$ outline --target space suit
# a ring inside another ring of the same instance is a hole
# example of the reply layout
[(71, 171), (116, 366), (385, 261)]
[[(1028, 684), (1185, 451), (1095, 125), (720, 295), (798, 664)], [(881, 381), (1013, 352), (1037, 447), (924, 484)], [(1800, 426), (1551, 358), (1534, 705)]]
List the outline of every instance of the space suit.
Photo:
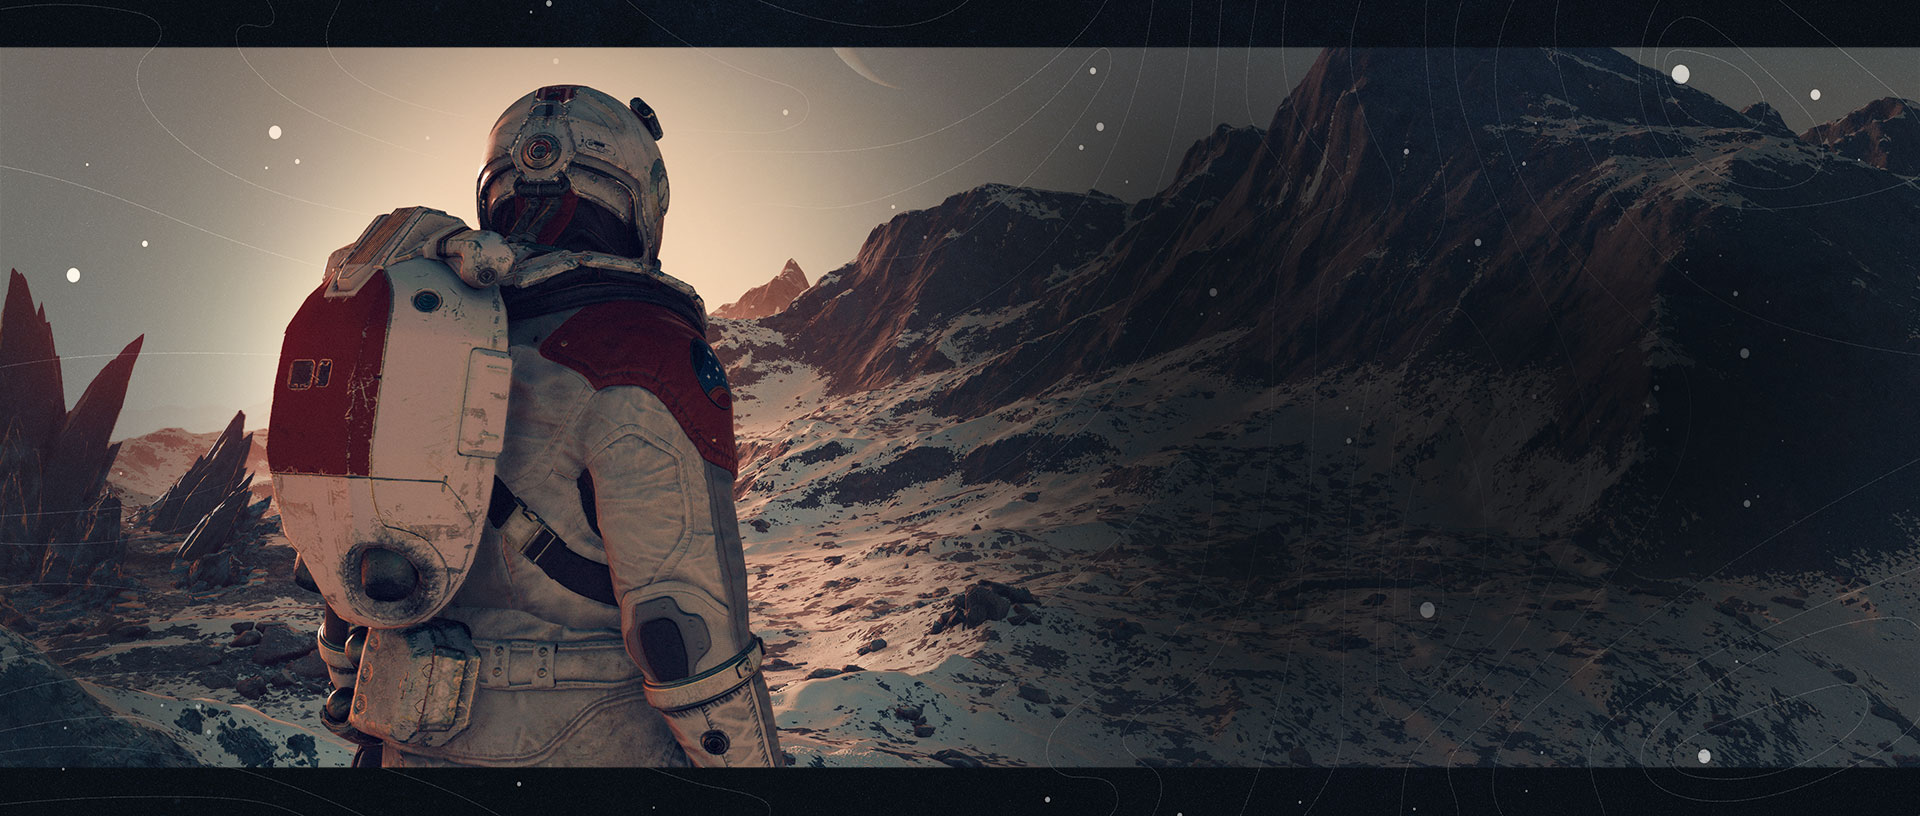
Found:
[[(409, 262), (435, 261), (477, 292), (496, 286), (505, 316), (505, 355), (511, 370), (503, 431), (491, 456), (492, 491), (461, 502), (476, 531), (422, 556), (419, 546), (325, 550), (288, 533), (330, 606), (317, 640), (337, 688), (321, 719), (386, 766), (470, 765), (769, 766), (780, 757), (768, 692), (759, 668), (765, 652), (748, 625), (745, 566), (731, 493), (736, 469), (730, 394), (723, 369), (705, 340), (705, 308), (692, 288), (660, 271), (658, 257), (668, 193), (657, 117), (638, 98), (626, 105), (590, 87), (552, 85), (518, 99), (497, 122), (478, 182), (479, 230), (430, 209), (397, 210), (331, 259), (330, 279), (350, 276), (355, 261), (401, 276)], [(427, 286), (436, 313), (448, 293)], [(486, 304), (461, 304), (470, 323)], [(409, 302), (396, 287), (395, 315)]]

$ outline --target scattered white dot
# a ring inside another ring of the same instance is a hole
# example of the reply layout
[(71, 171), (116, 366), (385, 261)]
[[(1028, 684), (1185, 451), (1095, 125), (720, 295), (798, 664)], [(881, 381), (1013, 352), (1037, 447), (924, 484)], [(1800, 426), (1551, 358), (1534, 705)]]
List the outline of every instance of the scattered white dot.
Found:
[(1743, 507), (1750, 508), (1752, 504), (1751, 500), (1743, 500)]
[(558, 57), (552, 59), (552, 64), (557, 65), (561, 62), (560, 61)]
[(545, 6), (551, 8), (553, 4), (552, 0), (546, 0)]
[(1740, 295), (1739, 294), (1738, 290), (1733, 290), (1732, 295), (1733, 297), (1737, 297)]
[(1656, 385), (1653, 386), (1653, 390), (1657, 393), (1660, 389), (1660, 386), (1656, 384)]
[(1482, 240), (1477, 237), (1474, 241), (1474, 246), (1478, 247), (1482, 245)]
[(1209, 288), (1209, 297), (1218, 297), (1218, 288)]
[(1431, 602), (1423, 602), (1420, 608), (1420, 613), (1423, 618), (1431, 619), (1436, 614), (1436, 606)]
[(270, 170), (270, 166), (263, 166), (263, 170)]
[(1740, 351), (1740, 355), (1742, 359), (1750, 358), (1750, 350), (1746, 348), (1742, 348)]
[(1686, 84), (1690, 77), (1690, 70), (1685, 64), (1676, 64), (1672, 70), (1672, 76), (1675, 82), (1681, 84)]
[(1080, 145), (1078, 145), (1078, 150), (1084, 151), (1085, 147), (1084, 143)]
[(283, 134), (282, 128), (277, 125), (271, 125), (268, 130), (268, 134), (270, 139), (276, 140), (280, 139)]
[(69, 282), (78, 282), (80, 275), (78, 268), (69, 268), (66, 273), (66, 277)]
[(1707, 749), (1702, 748), (1698, 753), (1698, 761), (1702, 764), (1706, 764), (1710, 762), (1712, 757), (1711, 752)]
[(297, 158), (293, 161), (295, 165), (300, 165), (301, 163), (301, 159)]
[(1819, 89), (1812, 89), (1810, 92), (1810, 98), (1816, 101), (1821, 98), (1821, 93)]
[(83, 166), (87, 167), (91, 167), (90, 162), (88, 162), (83, 164)]
[(1092, 75), (1097, 74), (1097, 67), (1089, 67), (1089, 74)]
[(1043, 802), (1048, 803), (1052, 802), (1051, 801), (1051, 797), (1049, 796), (1045, 796), (1047, 797), (1043, 797)]
[(516, 787), (520, 787), (524, 784), (520, 781), (516, 781)]
[(431, 136), (430, 135), (428, 136), (424, 136), (425, 140), (431, 140)]
[(141, 240), (141, 246), (144, 248), (149, 246), (149, 241), (145, 240)]
[(1347, 437), (1345, 441), (1347, 445), (1351, 445), (1353, 443), (1353, 439), (1351, 437)]
[(782, 116), (790, 116), (790, 109), (782, 109)]
[(897, 205), (890, 205), (890, 209), (897, 209)]
[(1403, 156), (1410, 155), (1410, 148), (1403, 148)]
[(1096, 131), (1104, 131), (1104, 122), (1096, 122)]

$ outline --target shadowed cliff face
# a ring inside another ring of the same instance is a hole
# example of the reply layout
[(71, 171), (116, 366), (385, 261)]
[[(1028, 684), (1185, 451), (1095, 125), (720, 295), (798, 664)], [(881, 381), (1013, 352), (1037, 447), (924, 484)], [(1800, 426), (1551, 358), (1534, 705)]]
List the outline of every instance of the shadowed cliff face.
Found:
[[(986, 186), (881, 225), (853, 263), (826, 276), (783, 313), (756, 323), (782, 339), (752, 357), (785, 356), (815, 368), (832, 394), (863, 393), (946, 371), (954, 375), (909, 401), (961, 422), (1171, 353), (1209, 348), (1198, 364), (1157, 384), (1169, 393), (1217, 382), (1252, 389), (1307, 386), (1290, 409), (1343, 422), (1362, 389), (1371, 400), (1351, 442), (1363, 461), (1353, 477), (1414, 498), (1408, 521), (1532, 536), (1569, 536), (1645, 565), (1757, 568), (1818, 561), (1839, 541), (1886, 548), (1908, 541), (1893, 518), (1920, 485), (1920, 468), (1896, 471), (1920, 445), (1912, 424), (1893, 422), (1917, 396), (1907, 369), (1920, 344), (1910, 260), (1920, 254), (1920, 191), (1880, 168), (1790, 136), (1761, 110), (1743, 114), (1610, 50), (1327, 50), (1264, 129), (1222, 127), (1189, 150), (1173, 185), (1130, 207), (1105, 197)], [(1306, 442), (1292, 423), (1249, 431)], [(1821, 510), (1862, 485), (1857, 503)]]

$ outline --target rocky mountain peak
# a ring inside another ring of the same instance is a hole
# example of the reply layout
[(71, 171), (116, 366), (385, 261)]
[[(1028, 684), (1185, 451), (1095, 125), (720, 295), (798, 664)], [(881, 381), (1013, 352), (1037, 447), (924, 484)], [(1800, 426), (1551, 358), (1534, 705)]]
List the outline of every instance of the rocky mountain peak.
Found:
[(1746, 116), (1758, 125), (1760, 130), (1771, 135), (1782, 136), (1793, 136), (1792, 132), (1787, 126), (1781, 114), (1768, 103), (1761, 101), (1742, 109), (1741, 113)]
[(785, 309), (810, 286), (807, 277), (795, 260), (790, 258), (777, 276), (767, 283), (749, 290), (738, 301), (721, 306), (713, 312), (714, 316), (735, 319), (751, 319), (769, 316)]
[(1886, 97), (1874, 101), (1838, 119), (1813, 127), (1800, 136), (1803, 140), (1830, 148), (1849, 158), (1902, 175), (1920, 175), (1920, 116), (1915, 115), (1916, 102), (1896, 97)]

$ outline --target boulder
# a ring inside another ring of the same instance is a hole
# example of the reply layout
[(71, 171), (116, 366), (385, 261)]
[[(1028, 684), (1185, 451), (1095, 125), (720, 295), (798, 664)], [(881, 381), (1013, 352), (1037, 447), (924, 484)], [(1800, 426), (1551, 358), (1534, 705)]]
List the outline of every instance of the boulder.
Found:
[(232, 585), (235, 581), (231, 553), (222, 551), (201, 558), (193, 562), (188, 571), (188, 579), (195, 587), (194, 592), (202, 591), (202, 586), (208, 589)]
[(69, 674), (28, 641), (8, 631), (0, 630), (0, 693), (8, 702), (0, 707), (0, 767), (188, 767), (201, 765), (185, 747), (169, 734), (136, 718), (124, 717), (94, 697)]
[(936, 634), (955, 626), (971, 628), (993, 620), (1006, 620), (1016, 604), (1038, 604), (1029, 590), (1009, 586), (998, 582), (982, 580), (953, 598), (951, 608), (931, 628), (930, 633)]
[(326, 679), (330, 677), (327, 667), (316, 650), (287, 663), (287, 668), (293, 675), (304, 678), (313, 679)]
[(984, 763), (977, 759), (954, 749), (944, 749), (932, 755), (933, 759), (954, 767), (973, 768), (985, 767)]
[(316, 651), (316, 643), (311, 634), (302, 635), (284, 626), (268, 627), (261, 634), (261, 640), (255, 648), (251, 659), (256, 665), (272, 665), (295, 659)]

